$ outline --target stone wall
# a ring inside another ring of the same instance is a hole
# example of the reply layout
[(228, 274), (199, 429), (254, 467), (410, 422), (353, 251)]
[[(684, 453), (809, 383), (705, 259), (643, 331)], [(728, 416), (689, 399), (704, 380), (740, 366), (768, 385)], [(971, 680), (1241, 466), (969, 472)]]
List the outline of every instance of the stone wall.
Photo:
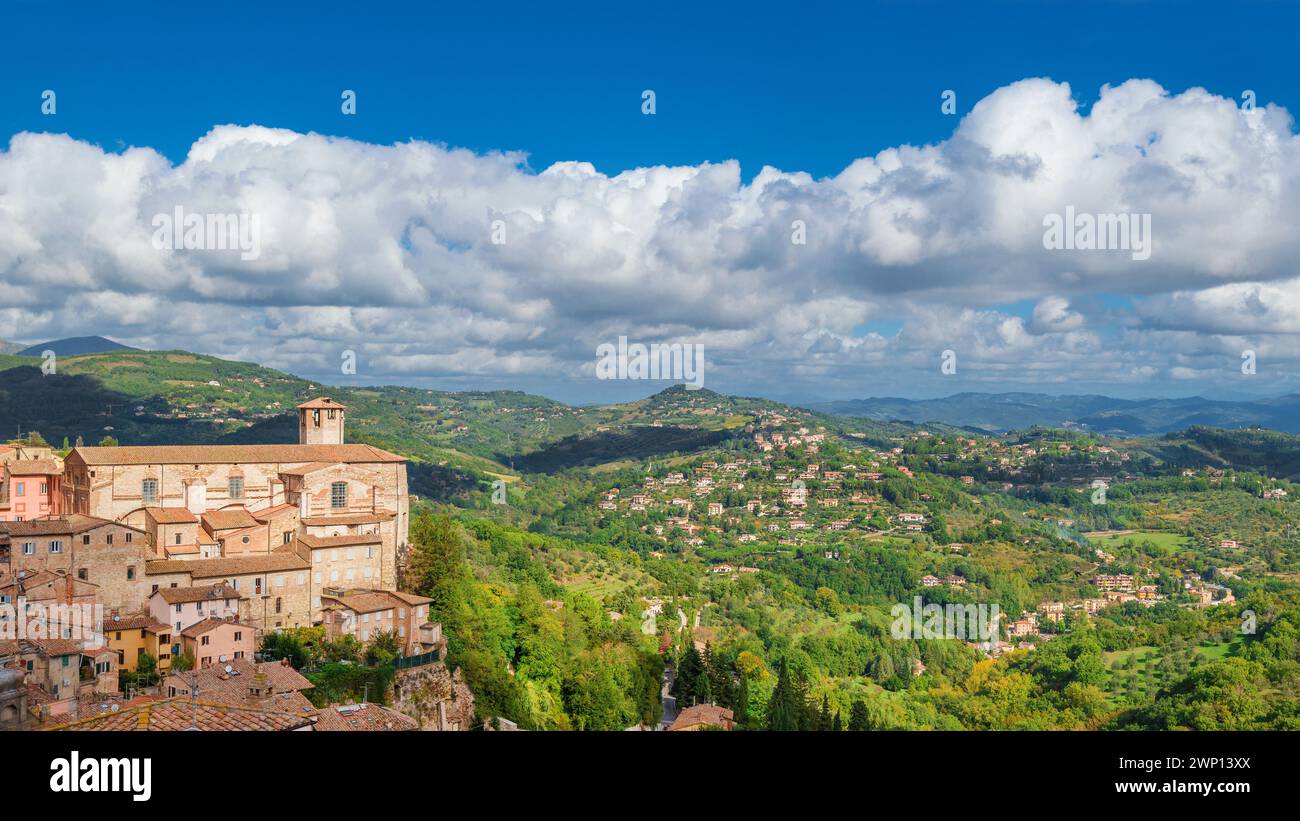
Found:
[(460, 669), (450, 672), (444, 663), (437, 662), (417, 667), (397, 670), (392, 687), (392, 703), (395, 709), (416, 719), (424, 730), (468, 730), (474, 724), (474, 704), (473, 697)]

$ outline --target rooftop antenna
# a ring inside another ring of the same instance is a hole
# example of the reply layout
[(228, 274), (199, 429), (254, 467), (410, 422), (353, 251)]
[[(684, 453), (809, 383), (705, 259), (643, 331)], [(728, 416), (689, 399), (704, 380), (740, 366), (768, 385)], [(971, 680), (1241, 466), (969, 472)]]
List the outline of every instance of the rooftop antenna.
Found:
[(197, 675), (197, 671), (191, 670), (191, 724), (190, 731), (197, 731), (197, 695), (199, 691)]

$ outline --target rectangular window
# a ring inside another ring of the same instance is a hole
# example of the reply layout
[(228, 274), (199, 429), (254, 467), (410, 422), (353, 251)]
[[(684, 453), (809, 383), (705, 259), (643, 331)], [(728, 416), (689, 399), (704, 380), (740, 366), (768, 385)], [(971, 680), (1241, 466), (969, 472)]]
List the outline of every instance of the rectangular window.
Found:
[(36, 546), (34, 542), (27, 542), (23, 544), (22, 549), (23, 555), (34, 555), (35, 550), (35, 546)]
[(337, 509), (347, 507), (347, 482), (335, 482), (331, 484), (331, 507)]
[(83, 545), (89, 545), (91, 542), (91, 538), (89, 534), (85, 534), (87, 535), (83, 535)]
[(15, 484), (15, 495), (20, 496), (25, 495), (25, 483), (20, 482)]
[(108, 546), (109, 545), (113, 544), (113, 535), (111, 533), (107, 534), (106, 533), (105, 542)]
[(129, 544), (132, 542), (132, 535), (134, 535), (130, 532), (125, 533), (125, 542)]
[(48, 482), (40, 482), (40, 493), (45, 496), (48, 492)]
[(242, 499), (244, 494), (244, 481), (242, 477), (230, 477), (228, 481), (228, 496), (232, 499)]
[(158, 497), (158, 481), (155, 479), (144, 479), (142, 482), (142, 503), (146, 505), (153, 505), (157, 503)]
[(61, 540), (51, 540), (49, 543), (49, 553), (54, 554), (61, 553), (63, 546)]

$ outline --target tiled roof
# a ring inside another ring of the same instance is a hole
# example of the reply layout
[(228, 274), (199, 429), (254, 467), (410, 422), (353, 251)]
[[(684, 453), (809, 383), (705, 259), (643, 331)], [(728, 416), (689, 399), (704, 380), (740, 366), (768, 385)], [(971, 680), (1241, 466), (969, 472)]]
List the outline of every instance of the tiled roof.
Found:
[(115, 524), (112, 521), (80, 514), (69, 514), (67, 515), (33, 519), (20, 522), (8, 522), (0, 523), (0, 532), (8, 532), (11, 537), (57, 535), (73, 535), (105, 525)]
[(184, 697), (177, 697), (131, 707), (102, 715), (48, 728), (51, 731), (170, 731), (187, 730), (193, 727), (205, 731), (288, 731), (310, 726), (313, 720), (311, 716), (251, 708), (206, 701), (191, 701)]
[[(315, 715), (318, 711), (300, 691), (312, 689), (312, 683), (286, 663), (264, 663), (259, 666), (246, 659), (233, 659), (204, 670), (169, 674), (163, 687), (175, 687), (184, 694), (197, 682), (199, 698), (207, 701), (303, 715)], [(269, 684), (270, 696), (256, 697), (249, 694), (250, 687)]]
[(56, 460), (50, 459), (31, 459), (29, 460), (17, 460), (7, 463), (7, 467), (11, 475), (18, 476), (35, 476), (62, 475), (64, 466)]
[(298, 506), (286, 503), (254, 511), (250, 511), (251, 515), (260, 522), (266, 522), (273, 518), (277, 515), (283, 513), (296, 510)]
[(188, 573), (193, 579), (222, 577), (236, 575), (306, 569), (311, 563), (294, 550), (277, 550), (267, 553), (210, 559), (174, 560), (153, 560), (146, 563), (145, 569), (146, 575)]
[(300, 409), (328, 409), (345, 410), (346, 406), (339, 402), (329, 397), (322, 396), (312, 400), (306, 401), (296, 406)]
[(679, 731), (703, 725), (730, 729), (734, 721), (734, 714), (732, 710), (711, 704), (702, 704), (686, 708), (678, 716), (669, 729)]
[(202, 519), (206, 529), (212, 532), (219, 530), (237, 529), (254, 527), (259, 523), (245, 508), (239, 507), (212, 511), (203, 514)]
[(411, 731), (419, 729), (419, 723), (414, 719), (396, 711), (376, 704), (365, 703), (351, 705), (330, 707), (322, 709), (317, 719), (315, 729), (319, 731)]
[(339, 596), (326, 596), (322, 595), (322, 599), (330, 599), (338, 602), (348, 609), (358, 613), (367, 613), (387, 610), (395, 607), (400, 603), (392, 598), (387, 591), (357, 591)]
[(168, 524), (194, 523), (199, 520), (194, 513), (185, 508), (169, 508), (147, 507), (144, 512), (157, 523)]
[[(87, 581), (48, 571), (27, 572), (22, 578), (24, 596), (32, 602), (60, 599), (65, 596), (70, 582), (74, 597), (96, 596), (100, 586)], [(0, 575), (0, 590), (14, 588), (17, 581), (16, 574)]]
[(27, 642), (43, 655), (55, 657), (82, 653), (85, 642), (79, 640), (56, 638), (50, 638), (40, 639), (29, 638), (21, 640)]
[(75, 448), (69, 458), (78, 457), (90, 466), (168, 464), (206, 464), (265, 463), (294, 465), (307, 462), (389, 463), (406, 462), (405, 458), (372, 446), (363, 444), (267, 444), (263, 445), (181, 445), (147, 446), (91, 447)]
[(396, 591), (390, 591), (390, 594), (404, 601), (410, 605), (416, 606), (432, 602), (432, 598), (412, 593)]
[(140, 613), (115, 617), (109, 616), (105, 618), (103, 625), (105, 633), (122, 630), (144, 629), (150, 632), (163, 632), (170, 631), (170, 626), (160, 623), (151, 615), (147, 613)]
[(239, 591), (223, 583), (213, 585), (169, 588), (161, 588), (156, 592), (167, 604), (187, 603), (201, 601), (244, 598)]
[(233, 626), (252, 630), (252, 626), (236, 621), (213, 617), (209, 617), (192, 625), (181, 632), (182, 636), (191, 638), (203, 635), (223, 626)]

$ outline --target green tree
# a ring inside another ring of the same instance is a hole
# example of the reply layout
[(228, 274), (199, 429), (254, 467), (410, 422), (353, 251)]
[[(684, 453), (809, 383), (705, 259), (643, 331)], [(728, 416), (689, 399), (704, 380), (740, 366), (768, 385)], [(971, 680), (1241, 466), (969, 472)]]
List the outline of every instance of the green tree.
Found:
[(435, 515), (423, 510), (412, 522), (410, 532), (411, 556), (407, 582), (410, 588), (421, 594), (432, 598), (431, 611), (444, 619), (454, 608), (457, 586), (468, 576), (464, 540), (458, 528), (447, 515)]
[(171, 672), (188, 672), (194, 668), (195, 660), (193, 654), (188, 651), (182, 651), (181, 653), (173, 655), (171, 663)]
[(865, 702), (861, 700), (857, 700), (852, 703), (848, 728), (851, 731), (868, 731), (870, 728), (869, 716)]

